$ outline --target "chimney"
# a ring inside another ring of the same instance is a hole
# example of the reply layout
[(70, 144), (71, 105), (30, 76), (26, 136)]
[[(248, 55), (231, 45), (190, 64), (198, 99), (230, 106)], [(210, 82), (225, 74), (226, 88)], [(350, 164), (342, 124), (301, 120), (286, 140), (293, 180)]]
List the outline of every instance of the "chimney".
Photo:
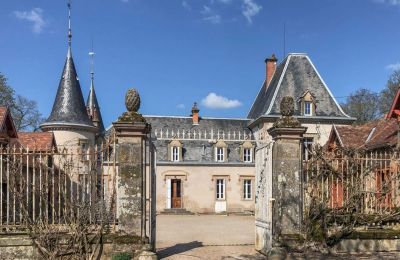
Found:
[(199, 125), (199, 111), (200, 111), (197, 106), (197, 103), (195, 102), (192, 108), (192, 115), (193, 125)]
[(275, 55), (273, 53), (271, 57), (266, 59), (265, 61), (266, 65), (266, 86), (268, 87), (274, 74), (276, 69), (277, 59)]

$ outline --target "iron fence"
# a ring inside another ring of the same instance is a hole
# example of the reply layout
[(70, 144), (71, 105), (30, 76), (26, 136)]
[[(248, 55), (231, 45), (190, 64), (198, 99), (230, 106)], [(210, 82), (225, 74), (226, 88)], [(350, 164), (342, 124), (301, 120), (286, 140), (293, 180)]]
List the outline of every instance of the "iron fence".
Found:
[(0, 146), (0, 228), (3, 233), (26, 228), (26, 224), (38, 222), (49, 224), (68, 224), (74, 219), (84, 217), (87, 224), (93, 224), (97, 222), (106, 220), (115, 225), (116, 219), (115, 215), (116, 181), (118, 166), (114, 154), (115, 140), (113, 139), (92, 147), (53, 147), (38, 149), (31, 149), (18, 146)]
[(343, 214), (364, 214), (368, 215), (379, 214), (390, 214), (398, 211), (400, 204), (400, 188), (399, 159), (400, 161), (399, 151), (395, 150), (366, 151), (344, 150), (326, 151), (314, 150), (310, 158), (304, 161), (303, 171), (304, 189), (304, 205), (306, 213), (312, 199), (322, 203), (327, 207)]

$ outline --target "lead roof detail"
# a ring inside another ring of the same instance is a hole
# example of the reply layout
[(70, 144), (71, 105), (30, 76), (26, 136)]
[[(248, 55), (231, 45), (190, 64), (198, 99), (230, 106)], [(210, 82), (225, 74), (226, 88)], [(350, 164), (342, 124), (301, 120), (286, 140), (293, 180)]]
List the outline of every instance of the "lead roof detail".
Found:
[(70, 48), (69, 48), (61, 79), (59, 85), (57, 93), (50, 116), (42, 126), (55, 124), (66, 125), (74, 124), (72, 125), (79, 125), (93, 127), (92, 123), (88, 116), (81, 88)]
[(94, 79), (92, 75), (91, 79), (91, 83), (90, 90), (87, 101), (86, 105), (87, 107), (88, 113), (93, 116), (94, 119), (97, 120), (98, 124), (98, 128), (100, 133), (103, 133), (105, 130), (103, 122), (99, 105), (95, 91), (94, 84)]
[(302, 116), (300, 98), (308, 91), (314, 95), (316, 100), (316, 106), (315, 115), (309, 118), (327, 117), (353, 120), (345, 113), (336, 101), (328, 88), (309, 58), (306, 54), (289, 54), (276, 69), (276, 70), (268, 87), (265, 81), (253, 104), (248, 115), (248, 119), (256, 119), (260, 117), (276, 116), (280, 115), (279, 105), (283, 97), (288, 96), (292, 96), (295, 101), (295, 109), (294, 116)]

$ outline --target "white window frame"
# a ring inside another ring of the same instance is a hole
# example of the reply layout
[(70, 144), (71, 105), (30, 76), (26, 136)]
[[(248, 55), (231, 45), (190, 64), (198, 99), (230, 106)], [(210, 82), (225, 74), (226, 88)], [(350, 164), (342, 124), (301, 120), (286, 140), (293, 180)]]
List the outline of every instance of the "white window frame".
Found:
[(246, 200), (252, 200), (253, 196), (252, 191), (252, 180), (250, 179), (244, 179), (243, 182), (243, 199)]
[(250, 148), (243, 148), (243, 161), (247, 163), (251, 163), (253, 161), (252, 156), (252, 150), (254, 149)]
[(179, 162), (180, 150), (178, 146), (172, 146), (171, 149), (171, 161), (175, 162)]
[[(312, 102), (308, 101), (305, 101), (304, 104), (304, 115), (307, 116), (312, 116), (313, 110), (313, 106)], [(309, 111), (306, 110), (308, 110), (307, 107), (308, 105), (309, 107)]]
[(216, 179), (216, 200), (226, 200), (226, 180), (221, 178), (222, 179)]
[(304, 138), (303, 144), (303, 148), (304, 160), (308, 161), (310, 158), (310, 153), (309, 149), (313, 149), (312, 148), (314, 144), (314, 139), (311, 137), (308, 137)]
[(216, 156), (215, 158), (217, 162), (224, 162), (225, 160), (225, 149), (222, 147), (216, 147)]

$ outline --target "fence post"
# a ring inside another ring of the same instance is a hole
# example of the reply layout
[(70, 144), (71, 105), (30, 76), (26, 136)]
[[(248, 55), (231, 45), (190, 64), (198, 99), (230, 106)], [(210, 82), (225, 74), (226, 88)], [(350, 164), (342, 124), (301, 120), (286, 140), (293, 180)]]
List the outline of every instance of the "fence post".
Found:
[(151, 128), (142, 115), (137, 112), (140, 106), (140, 98), (138, 92), (133, 89), (127, 91), (125, 102), (128, 112), (123, 113), (113, 125), (117, 140), (117, 146), (115, 149), (118, 165), (117, 190), (117, 208), (118, 230), (122, 233), (133, 236), (140, 237), (143, 243), (147, 244), (146, 229), (146, 168), (144, 155), (146, 150), (146, 140)]
[[(302, 138), (307, 129), (306, 127), (302, 127), (299, 121), (293, 117), (294, 107), (294, 102), (292, 97), (284, 97), (280, 105), (282, 117), (275, 122), (272, 128), (268, 129), (268, 133), (272, 136), (274, 143), (272, 149), (272, 199), (274, 202), (272, 206), (272, 249), (269, 254), (274, 254), (274, 248), (279, 248), (284, 245), (289, 245), (297, 240), (301, 240), (301, 227), (303, 215), (303, 193), (302, 162)], [(281, 254), (279, 249), (276, 253)]]

